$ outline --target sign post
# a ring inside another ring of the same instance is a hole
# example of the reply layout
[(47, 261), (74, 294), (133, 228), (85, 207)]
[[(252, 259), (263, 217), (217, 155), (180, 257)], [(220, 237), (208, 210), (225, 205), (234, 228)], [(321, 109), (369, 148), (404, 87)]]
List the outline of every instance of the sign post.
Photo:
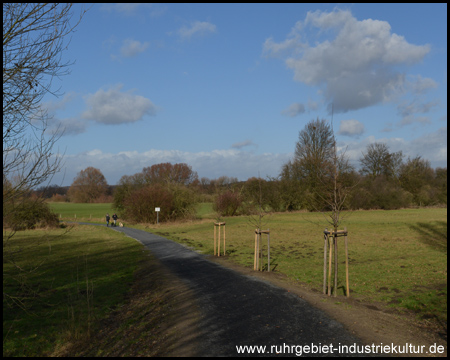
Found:
[(159, 217), (160, 207), (156, 207), (155, 210), (155, 211), (157, 214), (157, 225), (159, 222)]

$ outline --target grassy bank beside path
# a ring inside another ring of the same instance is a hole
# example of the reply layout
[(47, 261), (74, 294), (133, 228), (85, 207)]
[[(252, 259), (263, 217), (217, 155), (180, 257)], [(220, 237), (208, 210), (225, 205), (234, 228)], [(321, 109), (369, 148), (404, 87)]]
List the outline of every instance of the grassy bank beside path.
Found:
[(23, 231), (17, 232), (11, 240), (4, 242), (3, 289), (3, 356), (45, 356), (68, 343), (90, 335), (94, 331), (97, 322), (122, 304), (133, 280), (133, 274), (145, 255), (142, 245), (132, 239), (104, 227), (76, 226), (67, 232), (68, 229)]

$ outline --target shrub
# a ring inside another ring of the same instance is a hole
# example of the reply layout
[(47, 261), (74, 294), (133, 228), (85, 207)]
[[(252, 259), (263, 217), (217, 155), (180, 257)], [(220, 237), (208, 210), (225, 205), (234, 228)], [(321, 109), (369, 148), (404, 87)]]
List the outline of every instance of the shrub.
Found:
[(65, 195), (57, 194), (53, 194), (51, 198), (50, 197), (50, 202), (69, 202), (69, 198)]
[(169, 219), (172, 220), (193, 217), (195, 217), (196, 210), (195, 206), (198, 198), (194, 190), (190, 189), (184, 185), (176, 184), (171, 184), (167, 187), (172, 196), (172, 207), (173, 209), (171, 214), (169, 214)]
[(159, 184), (148, 186), (146, 186), (136, 190), (126, 197), (123, 203), (123, 217), (131, 221), (143, 223), (155, 223), (157, 218), (155, 211), (156, 206), (164, 210), (160, 212), (159, 216), (161, 221), (167, 220), (169, 214), (171, 214), (173, 210), (173, 198), (169, 191)]
[(50, 210), (47, 204), (40, 200), (29, 198), (19, 200), (21, 202), (5, 204), (3, 211), (7, 215), (3, 217), (3, 226), (6, 228), (10, 228), (15, 231), (38, 228), (53, 227), (58, 227), (59, 223), (58, 216)]
[(159, 207), (161, 210), (158, 216), (160, 222), (185, 218), (192, 215), (194, 212), (196, 201), (196, 197), (194, 192), (183, 185), (173, 184), (166, 186), (159, 184), (154, 184), (135, 189), (125, 196), (121, 207), (122, 215), (124, 218), (130, 221), (144, 223), (155, 223), (157, 220), (157, 215), (154, 208)]
[(389, 210), (410, 207), (413, 199), (412, 195), (391, 181), (388, 181), (384, 176), (379, 176), (373, 179), (369, 178), (354, 190), (349, 201), (350, 208), (355, 209), (378, 209)]
[(222, 216), (234, 216), (237, 212), (242, 203), (242, 200), (239, 194), (230, 190), (227, 190), (223, 193), (218, 195), (213, 205), (213, 209), (218, 212)]

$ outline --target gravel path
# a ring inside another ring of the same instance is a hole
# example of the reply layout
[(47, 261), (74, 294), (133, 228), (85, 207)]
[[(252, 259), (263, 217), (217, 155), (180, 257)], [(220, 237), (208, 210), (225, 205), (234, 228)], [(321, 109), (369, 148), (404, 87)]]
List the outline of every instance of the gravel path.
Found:
[[(326, 345), (317, 356), (342, 356), (338, 351), (340, 345), (362, 345), (361, 341), (348, 333), (341, 324), (327, 316), (324, 312), (311, 306), (308, 302), (284, 289), (254, 277), (243, 275), (210, 261), (206, 257), (182, 245), (157, 235), (137, 229), (116, 227), (112, 229), (123, 233), (141, 243), (194, 292), (201, 314), (199, 328), (195, 331), (200, 331), (198, 356), (252, 356), (252, 354), (238, 354), (236, 346), (253, 345), (266, 346), (265, 356), (276, 356), (275, 350), (281, 351), (283, 356), (298, 356), (299, 345)], [(305, 356), (315, 356), (304, 353)], [(277, 346), (273, 350), (270, 346)], [(328, 346), (332, 344), (332, 349)]]

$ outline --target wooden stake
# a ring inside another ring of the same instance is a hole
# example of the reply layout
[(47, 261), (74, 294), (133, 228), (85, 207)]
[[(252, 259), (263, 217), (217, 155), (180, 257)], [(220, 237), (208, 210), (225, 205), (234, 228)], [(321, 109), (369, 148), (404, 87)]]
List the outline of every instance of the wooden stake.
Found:
[(219, 222), (218, 235), (218, 255), (220, 258), (220, 238), (221, 234), (220, 227), (221, 226)]
[(268, 272), (272, 271), (270, 269), (270, 232), (269, 230), (271, 229), (268, 229), (268, 234), (267, 232), (268, 238)]
[(334, 278), (334, 297), (338, 296), (337, 295), (337, 287), (338, 269), (338, 242), (337, 235), (335, 235), (334, 238), (334, 243), (335, 251), (334, 255), (335, 259), (334, 258), (335, 263)]
[[(347, 233), (346, 231), (345, 238), (345, 243), (346, 261), (346, 293), (347, 297), (350, 297), (349, 280), (349, 276), (348, 259), (348, 246), (347, 237)], [(345, 231), (347, 230), (345, 227)]]
[(257, 228), (255, 231), (255, 243), (254, 260), (254, 270), (257, 270), (257, 235), (258, 237), (257, 232)]
[(258, 228), (258, 234), (257, 238), (258, 236), (257, 245), (257, 269), (259, 272), (260, 262), (260, 245), (261, 247), (260, 240), (260, 231)]
[(261, 231), (259, 234), (259, 238), (260, 254), (260, 271), (263, 271), (263, 247), (262, 242)]
[(225, 249), (226, 243), (226, 226), (224, 223), (224, 246), (223, 244), (224, 248), (224, 254), (223, 254), (225, 257), (226, 253), (226, 247)]
[(216, 254), (216, 227), (214, 223), (214, 257)]
[(330, 244), (329, 245), (329, 260), (328, 277), (328, 296), (331, 296), (331, 275), (332, 257), (332, 247), (331, 239), (334, 239), (334, 236), (330, 236), (332, 237), (329, 237)]
[[(323, 277), (323, 294), (326, 294), (326, 277), (327, 263), (326, 265), (327, 259), (327, 250), (328, 234), (324, 234), (324, 258)], [(324, 230), (327, 231), (327, 229)]]

